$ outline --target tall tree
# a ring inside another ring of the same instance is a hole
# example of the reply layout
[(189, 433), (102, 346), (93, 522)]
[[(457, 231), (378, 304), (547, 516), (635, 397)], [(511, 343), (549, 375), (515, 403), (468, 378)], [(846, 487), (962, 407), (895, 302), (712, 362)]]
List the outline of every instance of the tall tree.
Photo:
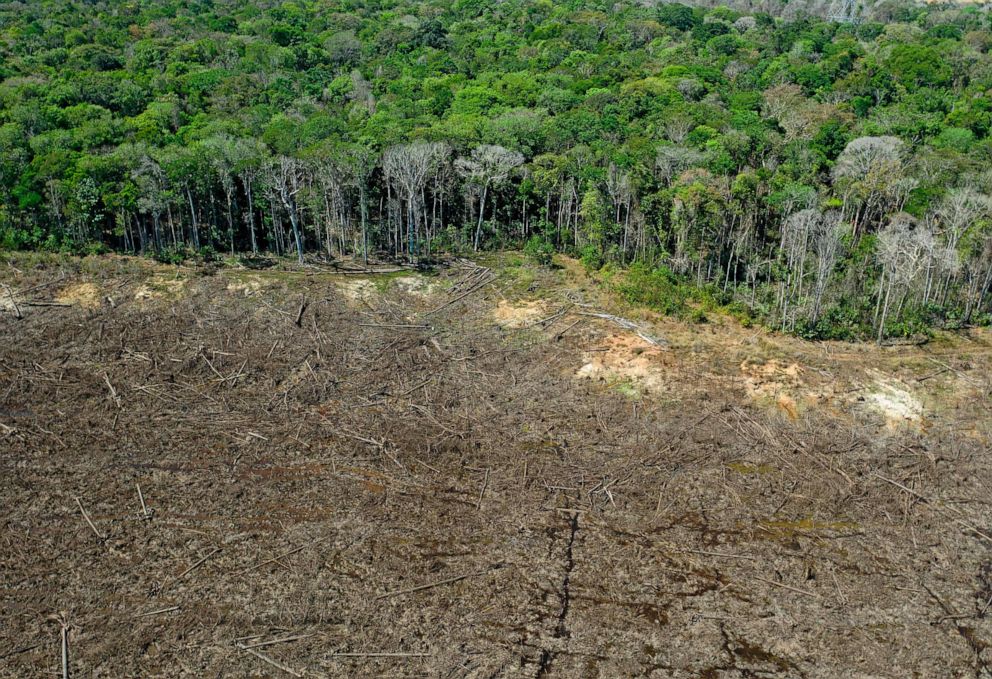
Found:
[(419, 234), (420, 212), (422, 205), (422, 192), (434, 168), (450, 154), (450, 146), (436, 142), (414, 142), (389, 148), (383, 155), (383, 169), (387, 178), (403, 196), (406, 204), (407, 255), (412, 258), (416, 255), (416, 240)]
[(509, 178), (511, 172), (522, 164), (524, 159), (521, 153), (495, 145), (480, 145), (474, 149), (468, 158), (459, 158), (456, 162), (456, 169), (472, 183), (480, 187), (478, 219), (473, 242), (473, 249), (479, 250), (487, 197), (490, 189), (499, 186)]
[(303, 238), (303, 231), (297, 197), (304, 185), (304, 170), (303, 165), (297, 158), (282, 155), (269, 163), (268, 168), (269, 180), (278, 198), (289, 217), (298, 261), (301, 265), (304, 261)]

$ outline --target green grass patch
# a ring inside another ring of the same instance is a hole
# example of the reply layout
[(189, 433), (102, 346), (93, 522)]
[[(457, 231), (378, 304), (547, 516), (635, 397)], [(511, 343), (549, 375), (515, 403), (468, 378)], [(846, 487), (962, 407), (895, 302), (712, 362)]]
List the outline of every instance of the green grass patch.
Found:
[(629, 304), (646, 307), (654, 311), (698, 324), (707, 322), (710, 314), (720, 314), (730, 316), (746, 327), (750, 327), (757, 319), (748, 305), (738, 300), (734, 300), (733, 295), (715, 286), (698, 287), (681, 279), (666, 267), (651, 268), (642, 264), (635, 264), (623, 271), (607, 266), (597, 274), (599, 280), (619, 295)]
[(636, 384), (632, 380), (626, 379), (622, 379), (610, 385), (612, 389), (629, 399), (638, 399), (641, 397), (641, 393)]

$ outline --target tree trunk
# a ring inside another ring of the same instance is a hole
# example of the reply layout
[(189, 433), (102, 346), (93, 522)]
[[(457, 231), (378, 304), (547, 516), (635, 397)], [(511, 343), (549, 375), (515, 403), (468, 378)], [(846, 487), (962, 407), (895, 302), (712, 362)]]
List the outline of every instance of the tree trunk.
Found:
[(488, 188), (488, 181), (483, 184), (483, 190), (480, 198), (479, 213), (477, 226), (474, 239), (474, 250), (478, 252), (481, 235), (484, 216), (484, 211)]
[(233, 210), (232, 193), (230, 192), (226, 192), (227, 206), (227, 216), (229, 235), (230, 248), (231, 256), (234, 257), (235, 253), (234, 230)]
[(884, 302), (882, 303), (881, 316), (878, 329), (877, 343), (880, 345), (884, 338), (885, 323), (888, 311), (892, 286), (892, 281), (890, 280), (885, 292)]
[(253, 255), (258, 253), (253, 205), (252, 187), (250, 179), (242, 179), (243, 183), (245, 187), (247, 204), (247, 213), (252, 251)]
[(368, 248), (367, 225), (367, 203), (366, 190), (363, 182), (359, 187), (362, 246), (363, 265), (367, 268), (368, 264)]
[(199, 228), (194, 201), (189, 187), (186, 187), (186, 195), (189, 203), (191, 215), (192, 233), (193, 244), (196, 249), (200, 248)]
[(298, 217), (295, 198), (290, 198), (289, 203), (289, 214), (299, 263), (303, 265), (303, 248), (302, 237)]
[(408, 253), (407, 251), (408, 258), (412, 261), (415, 255), (415, 250), (416, 226), (415, 221), (417, 218), (417, 212), (414, 203), (416, 193), (412, 191), (408, 193), (407, 210)]

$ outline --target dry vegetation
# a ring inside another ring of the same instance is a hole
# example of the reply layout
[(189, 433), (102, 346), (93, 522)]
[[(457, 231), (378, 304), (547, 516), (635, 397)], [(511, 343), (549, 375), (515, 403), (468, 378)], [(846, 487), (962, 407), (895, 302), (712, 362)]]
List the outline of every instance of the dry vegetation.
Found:
[[(129, 258), (6, 262), (0, 274), (0, 464), (0, 677), (60, 676), (60, 632), (65, 627), (72, 676), (705, 677), (986, 677), (992, 660), (992, 537), (988, 463), (991, 336), (975, 331), (912, 348), (811, 343), (742, 328), (727, 319), (693, 327), (618, 304), (569, 262), (557, 270), (531, 268), (510, 255), (477, 264), (455, 261), (435, 275), (356, 276), (315, 271), (168, 268)], [(638, 324), (638, 331), (596, 314), (615, 314)]]

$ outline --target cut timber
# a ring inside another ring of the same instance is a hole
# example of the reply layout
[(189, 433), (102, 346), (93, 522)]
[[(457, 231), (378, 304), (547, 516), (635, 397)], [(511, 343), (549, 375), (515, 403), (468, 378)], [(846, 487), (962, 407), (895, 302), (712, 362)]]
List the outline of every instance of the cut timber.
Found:
[(627, 319), (613, 315), (604, 313), (582, 312), (578, 312), (584, 316), (599, 318), (609, 321), (623, 328), (634, 332), (645, 341), (656, 346), (668, 346), (668, 342), (662, 338), (655, 337), (644, 332), (639, 325)]
[(483, 575), (487, 571), (479, 571), (477, 572), (464, 574), (450, 578), (406, 589), (392, 591), (374, 597), (376, 601), (387, 598), (416, 592), (448, 584), (452, 584), (468, 578)]

